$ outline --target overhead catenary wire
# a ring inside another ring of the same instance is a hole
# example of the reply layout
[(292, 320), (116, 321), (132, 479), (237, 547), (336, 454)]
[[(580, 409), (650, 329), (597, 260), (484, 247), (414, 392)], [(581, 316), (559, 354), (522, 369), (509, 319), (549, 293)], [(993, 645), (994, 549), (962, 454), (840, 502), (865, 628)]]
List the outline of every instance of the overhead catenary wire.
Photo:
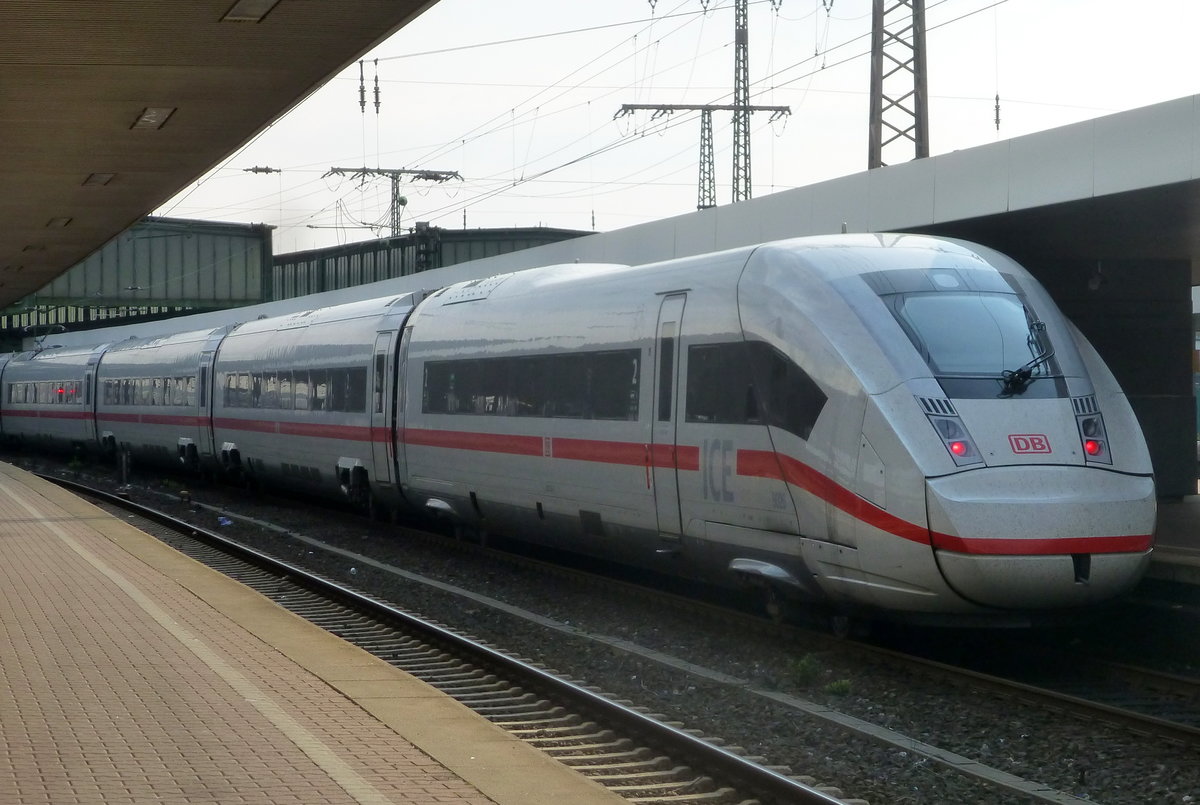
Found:
[[(531, 136), (524, 149), (524, 159), (518, 160), (514, 157), (513, 163), (506, 171), (511, 179), (520, 179), (518, 183), (510, 183), (510, 187), (526, 186), (566, 167), (610, 153), (615, 149), (630, 147), (641, 138), (618, 138), (596, 147), (589, 139), (602, 132), (602, 127), (589, 127), (576, 142), (575, 147), (583, 140), (583, 154), (566, 154), (570, 147), (556, 143), (548, 153), (539, 149), (539, 144)], [(538, 130), (554, 116), (561, 113), (555, 105), (566, 94), (577, 88), (592, 77), (598, 76), (611, 67), (599, 66), (600, 61), (592, 60), (593, 70), (586, 78), (581, 75), (582, 68), (578, 68), (557, 81), (539, 89), (532, 96), (540, 101), (527, 110), (518, 105), (511, 108), (518, 110), (516, 114), (509, 114), (498, 129), (527, 125), (535, 126)], [(810, 81), (821, 72), (812, 59), (803, 59), (773, 70), (751, 82), (757, 89), (767, 85), (775, 90), (795, 89), (801, 81)], [(495, 189), (480, 190), (480, 183), (488, 180), (487, 174), (476, 177), (468, 175), (459, 204), (476, 204), (481, 200), (495, 197)], [(483, 123), (477, 137), (466, 134), (429, 149), (424, 158), (402, 160), (408, 164), (420, 165), (452, 144), (461, 153), (467, 143), (487, 135), (487, 125)], [(286, 207), (292, 209), (296, 203), (296, 189), (300, 190), (301, 198), (315, 196), (319, 187), (310, 181), (289, 188), (289, 196), (285, 204), (275, 192), (271, 195), (281, 211)], [(704, 15), (689, 11), (674, 14), (657, 14), (652, 18), (659, 23), (674, 18), (705, 20)], [(933, 30), (1002, 4), (1007, 0), (999, 1), (930, 27)], [(835, 54), (865, 37), (857, 37), (823, 49), (826, 54)], [(862, 51), (825, 65), (826, 69), (839, 66), (866, 54)], [(531, 38), (542, 38), (553, 34), (522, 37), (511, 41), (526, 41)], [(642, 58), (648, 62), (647, 43), (642, 43)], [(568, 108), (589, 104), (592, 99), (587, 99)], [(945, 4), (946, 0), (931, 4), (930, 8)], [(171, 209), (175, 208), (184, 201), (180, 198)], [(559, 158), (552, 165), (550, 161), (556, 154)], [(690, 125), (684, 118), (677, 124)], [(621, 25), (633, 25), (638, 21), (630, 21)], [(614, 23), (600, 28), (616, 28)], [(402, 59), (421, 54), (406, 54)], [(837, 92), (840, 90), (815, 90), (829, 92)], [(309, 213), (310, 219), (320, 213)], [(382, 149), (376, 147), (377, 158)], [(659, 133), (667, 129), (654, 129)], [(602, 55), (598, 60), (606, 61)], [(806, 89), (812, 92), (811, 85)]]
[[(541, 95), (557, 87), (564, 85), (565, 81), (580, 72), (582, 69), (599, 61), (612, 53), (615, 48), (610, 48), (609, 50), (580, 67), (575, 69), (568, 73), (562, 78), (550, 85), (541, 88), (523, 103), (527, 103)], [(690, 21), (705, 19), (705, 14), (701, 12), (684, 12), (680, 13), (675, 11), (655, 17), (659, 21), (674, 18), (685, 18)], [(485, 123), (459, 138), (459, 142), (466, 142), (486, 136), (490, 130), (480, 130), (488, 124)], [(426, 154), (426, 156), (417, 160), (414, 164), (422, 164), (436, 156), (446, 146), (441, 146)], [(541, 37), (523, 37), (511, 40), (502, 40), (498, 42), (490, 43), (482, 43), (473, 47), (481, 47), (494, 44), (502, 44), (521, 41), (525, 41), (532, 38), (542, 38)], [(552, 101), (556, 100), (566, 93), (576, 88), (578, 84), (564, 86), (562, 91), (557, 95), (550, 99)], [(532, 165), (533, 160), (527, 159), (527, 165), (518, 165), (514, 164), (511, 168), (514, 172), (515, 179), (515, 173), (518, 169), (527, 168)], [(521, 124), (514, 111), (508, 125), (515, 126)], [(550, 169), (555, 170), (559, 169), (563, 166), (573, 164), (579, 160), (573, 159)], [(612, 68), (611, 67), (604, 67), (593, 73), (593, 77)], [(602, 154), (610, 150), (608, 146), (604, 148), (598, 149), (597, 154)], [(365, 79), (362, 105), (365, 112)], [(676, 8), (682, 8), (687, 2), (687, 0), (683, 0)], [(577, 29), (567, 33), (572, 33), (584, 30), (593, 30), (595, 27), (588, 29)], [(534, 175), (543, 175), (547, 172), (543, 170)], [(669, 33), (674, 33), (684, 26), (680, 26)], [(533, 108), (540, 113), (541, 107), (538, 106)], [(756, 0), (758, 4), (768, 0)], [(545, 159), (547, 155), (543, 155), (537, 159)], [(714, 11), (718, 7), (712, 7), (709, 11)], [(598, 26), (601, 27), (616, 27), (614, 26)], [(501, 127), (493, 127), (494, 130)], [(644, 49), (649, 46), (643, 46), (643, 51)], [(444, 50), (455, 50), (453, 48)], [(532, 142), (531, 144), (530, 153), (532, 149)], [(439, 51), (429, 51), (430, 53)], [(677, 65), (672, 65), (671, 69)], [(497, 120), (493, 117), (493, 121)], [(384, 58), (382, 60), (388, 60)]]

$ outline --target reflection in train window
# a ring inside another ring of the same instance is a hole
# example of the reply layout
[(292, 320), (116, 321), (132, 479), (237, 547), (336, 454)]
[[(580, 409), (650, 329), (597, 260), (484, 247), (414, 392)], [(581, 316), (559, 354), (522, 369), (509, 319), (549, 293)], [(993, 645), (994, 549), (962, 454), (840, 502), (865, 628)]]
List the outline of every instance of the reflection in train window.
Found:
[(828, 398), (807, 373), (778, 350), (766, 343), (757, 341), (739, 342), (693, 345), (688, 350), (686, 415), (687, 422), (731, 424), (771, 424), (807, 439)]
[(366, 367), (337, 367), (306, 370), (294, 370), (289, 369), (250, 373), (227, 373), (225, 388), (225, 408), (256, 408), (278, 410), (302, 410), (356, 413), (366, 413), (367, 391), (366, 387), (367, 373)]
[(638, 415), (640, 349), (563, 353), (552, 355), (522, 356), (427, 362), (424, 367), (423, 412), (430, 413), (469, 414), (527, 417), (571, 418), (599, 420), (636, 420)]
[(686, 407), (686, 421), (691, 422), (733, 424), (760, 424), (760, 408), (751, 372), (748, 345), (743, 341), (724, 343), (693, 345), (688, 348)]

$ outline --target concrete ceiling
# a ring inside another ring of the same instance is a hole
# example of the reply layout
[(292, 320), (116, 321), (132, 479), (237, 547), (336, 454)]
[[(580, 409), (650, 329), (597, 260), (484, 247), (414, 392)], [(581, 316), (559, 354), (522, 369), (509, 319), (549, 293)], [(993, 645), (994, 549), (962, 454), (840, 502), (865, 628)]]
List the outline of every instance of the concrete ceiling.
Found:
[[(327, 79), (431, 6), (437, 0), (189, 0), (181, 3), (156, 0), (4, 0), (0, 5), (0, 248), (0, 308), (33, 293), (189, 184), (311, 93)], [(260, 21), (235, 21), (248, 5), (251, 18), (266, 9)]]

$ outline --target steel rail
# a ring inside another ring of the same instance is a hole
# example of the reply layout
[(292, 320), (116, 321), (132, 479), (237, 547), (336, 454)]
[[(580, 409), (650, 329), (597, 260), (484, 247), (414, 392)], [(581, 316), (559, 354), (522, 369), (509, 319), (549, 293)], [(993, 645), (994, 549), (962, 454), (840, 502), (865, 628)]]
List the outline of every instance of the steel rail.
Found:
[(639, 740), (720, 776), (739, 789), (768, 801), (801, 805), (841, 805), (842, 800), (620, 703), (608, 699), (601, 694), (529, 664), (331, 580), (313, 574), (300, 567), (248, 547), (219, 534), (115, 494), (61, 477), (38, 473), (39, 477), (82, 495), (102, 500), (214, 547), (264, 570), (289, 577), (294, 583), (377, 618), (389, 620), (468, 657), (473, 662), (513, 677), (515, 681), (559, 698), (601, 720), (637, 736)]

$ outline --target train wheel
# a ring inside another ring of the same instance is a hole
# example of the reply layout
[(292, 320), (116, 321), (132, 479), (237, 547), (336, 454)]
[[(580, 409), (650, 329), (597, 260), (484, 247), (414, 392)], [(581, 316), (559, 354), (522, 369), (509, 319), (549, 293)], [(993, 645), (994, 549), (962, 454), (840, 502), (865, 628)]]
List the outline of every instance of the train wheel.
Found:
[(768, 583), (763, 586), (763, 603), (765, 612), (772, 622), (783, 623), (788, 619), (789, 603), (786, 599), (774, 585)]

